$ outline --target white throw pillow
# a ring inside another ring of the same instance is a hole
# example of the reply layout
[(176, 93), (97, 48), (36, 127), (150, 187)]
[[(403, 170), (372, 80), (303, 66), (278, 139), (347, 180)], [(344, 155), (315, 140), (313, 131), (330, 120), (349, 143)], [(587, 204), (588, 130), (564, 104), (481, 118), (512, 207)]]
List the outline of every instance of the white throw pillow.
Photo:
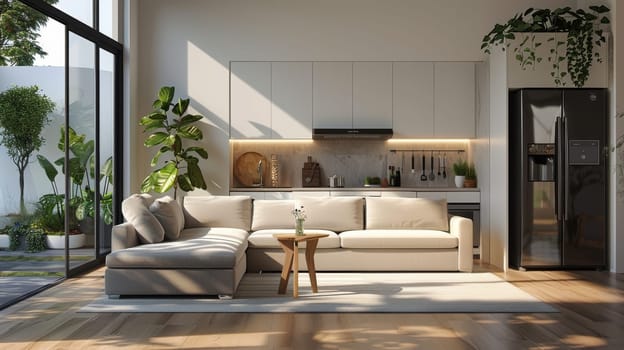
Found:
[(368, 197), (366, 200), (366, 229), (412, 229), (433, 230), (448, 231), (449, 226), (446, 200), (434, 200), (423, 198), (398, 198)]
[(292, 213), (295, 204), (295, 200), (255, 200), (253, 203), (253, 217), (251, 230), (254, 231), (269, 229), (294, 229), (295, 223), (295, 219)]
[(122, 213), (127, 222), (131, 223), (135, 229), (140, 242), (145, 243), (154, 243), (161, 242), (164, 238), (164, 230), (162, 226), (155, 216), (150, 212), (149, 207), (154, 201), (153, 197), (148, 194), (134, 194), (126, 198), (122, 203)]
[(251, 197), (247, 196), (186, 196), (184, 199), (183, 209), (185, 218), (185, 224), (187, 228), (198, 227), (217, 227), (238, 228), (249, 232), (251, 228), (251, 218), (252, 204)]
[(180, 205), (176, 200), (169, 196), (167, 196), (156, 199), (149, 208), (152, 213), (161, 224), (164, 230), (165, 239), (172, 241), (173, 240), (177, 240), (184, 226), (184, 214)]
[(351, 230), (360, 230), (364, 228), (363, 210), (364, 204), (364, 199), (360, 197), (307, 197), (296, 200), (297, 205), (302, 205), (307, 217), (305, 224), (305, 229), (318, 229), (339, 232)]

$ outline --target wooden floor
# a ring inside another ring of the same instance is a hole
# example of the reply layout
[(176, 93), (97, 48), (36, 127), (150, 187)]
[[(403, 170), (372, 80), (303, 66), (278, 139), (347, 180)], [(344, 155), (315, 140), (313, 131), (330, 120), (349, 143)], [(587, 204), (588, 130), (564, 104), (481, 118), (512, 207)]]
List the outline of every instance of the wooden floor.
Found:
[[(103, 293), (103, 268), (81, 277), (67, 281), (32, 298), (0, 312), (0, 349), (92, 349), (96, 348), (163, 349), (456, 349), (590, 349), (598, 348), (624, 349), (624, 275), (590, 271), (576, 272), (551, 271), (547, 272), (526, 272), (512, 271), (499, 275), (524, 290), (559, 309), (560, 313), (538, 314), (247, 314), (88, 314), (75, 312), (82, 306)], [(479, 265), (476, 270), (489, 272), (488, 266)]]

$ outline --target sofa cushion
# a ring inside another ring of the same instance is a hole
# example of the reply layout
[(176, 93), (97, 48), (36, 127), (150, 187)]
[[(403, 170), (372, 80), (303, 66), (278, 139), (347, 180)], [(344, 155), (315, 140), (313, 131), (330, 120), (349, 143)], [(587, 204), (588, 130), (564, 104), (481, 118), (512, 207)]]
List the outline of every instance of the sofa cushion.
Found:
[(176, 200), (169, 196), (164, 196), (166, 197), (159, 198), (154, 201), (149, 208), (152, 213), (160, 223), (164, 230), (165, 239), (170, 240), (177, 240), (184, 226), (184, 214), (180, 205)]
[[(277, 239), (273, 237), (273, 234), (293, 234), (295, 229), (268, 229), (266, 230), (260, 230), (251, 233), (248, 239), (250, 249), (251, 248), (280, 248), (280, 245)], [(326, 230), (318, 230), (305, 230), (305, 233), (319, 233), (330, 235), (327, 237), (320, 238), (318, 242), (317, 248), (340, 248), (340, 238), (335, 232)], [(300, 242), (298, 247), (305, 247), (305, 242)]]
[(399, 249), (437, 248), (441, 249), (458, 247), (458, 240), (456, 236), (453, 236), (446, 232), (434, 230), (398, 230), (394, 229), (388, 230), (366, 229), (368, 230), (360, 230), (343, 232), (339, 236), (342, 248), (360, 248)]
[(284, 229), (293, 228), (295, 224), (295, 220), (291, 212), (295, 205), (295, 200), (254, 200), (253, 205), (253, 216), (251, 230), (255, 231), (267, 229)]
[(146, 244), (113, 252), (106, 256), (106, 264), (108, 268), (182, 269), (232, 269), (245, 253), (248, 233), (244, 230), (227, 228), (211, 228), (203, 227), (201, 228), (187, 229), (183, 230), (178, 240), (174, 242), (166, 242), (151, 244)]
[(187, 228), (200, 227), (218, 227), (235, 228), (247, 231), (251, 230), (251, 222), (252, 202), (250, 196), (185, 196), (183, 208), (185, 217), (185, 224)]
[(295, 200), (297, 204), (303, 206), (307, 216), (305, 223), (305, 229), (320, 229), (340, 232), (350, 230), (358, 230), (364, 228), (364, 220), (363, 216), (364, 212), (364, 199), (360, 197), (308, 197)]
[(447, 205), (446, 200), (434, 200), (422, 198), (394, 198), (370, 197), (366, 199), (366, 229), (412, 229), (449, 231)]
[(154, 243), (161, 242), (164, 238), (164, 229), (158, 220), (149, 210), (150, 205), (154, 202), (154, 198), (148, 194), (133, 194), (122, 202), (122, 213), (126, 221), (132, 224), (135, 229), (140, 242), (143, 243)]

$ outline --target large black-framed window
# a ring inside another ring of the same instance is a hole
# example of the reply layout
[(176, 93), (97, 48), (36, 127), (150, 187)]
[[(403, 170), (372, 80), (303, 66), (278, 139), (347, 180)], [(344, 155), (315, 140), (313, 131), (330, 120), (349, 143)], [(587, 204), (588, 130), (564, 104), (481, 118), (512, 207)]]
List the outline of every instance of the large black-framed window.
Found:
[[(77, 115), (81, 117), (82, 132), (90, 140), (94, 140), (94, 147), (91, 184), (90, 188), (93, 192), (82, 199), (93, 201), (93, 222), (84, 225), (90, 226), (93, 231), (93, 254), (90, 260), (72, 261), (71, 249), (65, 248), (65, 276), (70, 277), (101, 264), (106, 254), (110, 252), (111, 244), (110, 229), (112, 225), (121, 222), (120, 202), (122, 197), (123, 157), (123, 45), (99, 31), (99, 18), (100, 0), (92, 0), (93, 17), (91, 26), (56, 7), (38, 0), (18, 0), (65, 26), (65, 158), (67, 162), (71, 157), (69, 144), (71, 127), (77, 123)], [(65, 176), (65, 207), (69, 209), (71, 200), (75, 198), (76, 193), (72, 193), (71, 173)], [(76, 89), (70, 91), (70, 81), (81, 86), (80, 94), (75, 93)], [(65, 218), (65, 228), (67, 232), (71, 228), (69, 211)], [(66, 247), (69, 247), (69, 232), (65, 233)], [(69, 164), (65, 163), (65, 169), (70, 169)], [(87, 96), (81, 96), (86, 92)]]

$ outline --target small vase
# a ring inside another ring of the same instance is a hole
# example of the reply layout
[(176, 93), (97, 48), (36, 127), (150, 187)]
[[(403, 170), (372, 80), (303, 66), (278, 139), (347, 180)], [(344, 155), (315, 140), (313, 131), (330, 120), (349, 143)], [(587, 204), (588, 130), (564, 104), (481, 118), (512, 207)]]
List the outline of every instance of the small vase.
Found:
[(296, 219), (295, 232), (296, 235), (299, 236), (304, 235), (304, 225), (303, 225), (305, 220), (303, 219)]
[(454, 181), (455, 179), (455, 184), (457, 188), (462, 188), (464, 186), (465, 176), (455, 176)]

